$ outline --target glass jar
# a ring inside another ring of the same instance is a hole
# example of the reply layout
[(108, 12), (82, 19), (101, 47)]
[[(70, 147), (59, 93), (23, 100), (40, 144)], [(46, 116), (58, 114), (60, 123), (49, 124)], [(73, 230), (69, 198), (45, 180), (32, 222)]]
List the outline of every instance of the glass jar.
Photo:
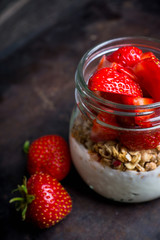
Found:
[[(160, 41), (154, 39), (142, 37), (127, 37), (110, 40), (98, 45), (86, 53), (82, 58), (78, 66), (75, 77), (75, 85), (76, 83), (75, 93), (76, 105), (71, 116), (70, 127), (70, 149), (73, 162), (77, 170), (85, 182), (95, 191), (105, 197), (116, 201), (127, 202), (142, 202), (152, 200), (160, 197), (160, 107), (160, 102), (140, 106), (126, 105), (107, 100), (97, 95), (88, 89), (87, 84), (89, 79), (95, 71), (99, 62), (103, 55), (108, 55), (123, 46), (127, 46), (131, 45), (139, 48), (144, 52), (151, 52), (155, 54), (157, 58), (160, 58)], [(136, 120), (140, 120), (144, 123), (143, 128), (140, 125), (136, 127), (126, 124)], [(108, 124), (105, 120), (106, 115), (108, 119), (116, 118), (121, 123), (117, 125), (112, 121)], [(99, 137), (98, 141), (94, 142), (94, 132), (99, 133)]]

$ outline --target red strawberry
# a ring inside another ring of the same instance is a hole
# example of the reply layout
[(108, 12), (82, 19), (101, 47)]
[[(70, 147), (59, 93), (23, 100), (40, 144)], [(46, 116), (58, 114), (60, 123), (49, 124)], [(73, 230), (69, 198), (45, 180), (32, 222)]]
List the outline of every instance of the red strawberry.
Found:
[(93, 125), (91, 131), (91, 138), (93, 142), (106, 141), (111, 140), (115, 140), (118, 136), (118, 131), (109, 127), (106, 127), (99, 123), (97, 121), (98, 120), (102, 121), (102, 123), (105, 123), (111, 125), (118, 126), (116, 122), (116, 119), (114, 115), (107, 113), (102, 112), (97, 116), (97, 120), (95, 119), (93, 122)]
[(116, 70), (121, 73), (123, 73), (129, 76), (132, 80), (137, 81), (137, 78), (132, 69), (127, 67), (123, 67), (122, 65), (115, 62), (114, 62), (109, 66), (112, 68)]
[(118, 160), (114, 160), (113, 162), (113, 166), (116, 168), (120, 166), (122, 163), (122, 162)]
[(57, 223), (69, 214), (72, 208), (72, 202), (71, 198), (67, 192), (58, 181), (54, 178), (47, 174), (41, 173), (36, 173), (30, 177), (30, 178), (26, 184), (26, 178), (23, 185), (19, 186), (17, 190), (21, 193), (22, 197), (14, 198), (10, 200), (10, 203), (16, 202), (17, 206), (17, 210), (22, 210), (22, 216), (23, 220), (27, 219), (36, 225), (40, 228), (48, 228)]
[(144, 52), (146, 53), (142, 53), (140, 60), (141, 58), (141, 60), (149, 58), (156, 59), (156, 56), (151, 52)]
[(118, 103), (122, 103), (122, 96), (124, 95), (112, 93), (106, 92), (100, 92), (100, 96), (107, 100)]
[(61, 136), (53, 135), (47, 135), (49, 136), (44, 136), (39, 138), (33, 142), (29, 148), (28, 157), (28, 170), (31, 175), (37, 172), (41, 171), (49, 174), (59, 180), (61, 180), (66, 177), (70, 169), (71, 161), (70, 154), (68, 146), (66, 142)]
[(138, 106), (142, 105), (146, 105), (154, 103), (153, 99), (151, 98), (134, 97), (126, 96), (122, 95), (121, 98), (121, 103), (128, 105), (133, 105), (137, 106), (137, 109), (131, 110), (130, 108), (129, 112), (137, 113), (137, 116), (117, 116), (117, 122), (122, 126), (127, 127), (131, 127), (140, 126), (143, 128), (147, 128), (152, 126), (152, 122), (150, 120), (154, 115), (154, 113), (146, 114), (148, 115), (138, 116), (138, 114), (142, 112), (146, 112), (153, 111), (153, 109), (139, 109)]
[(118, 72), (123, 73), (129, 76), (129, 77), (135, 81), (136, 79), (137, 81), (137, 78), (134, 73), (132, 69), (131, 68), (123, 67), (122, 65), (115, 62), (112, 62), (112, 63), (108, 61), (106, 55), (103, 55), (101, 59), (100, 60), (99, 64), (97, 68), (97, 70), (99, 70), (106, 67), (111, 68), (118, 71)]
[[(104, 92), (100, 92), (100, 96), (106, 99), (107, 100), (118, 103), (123, 104), (124, 104), (123, 98), (128, 97), (128, 98), (132, 98), (133, 97), (129, 97), (125, 95), (120, 94), (108, 93)], [(135, 125), (135, 121), (134, 117), (117, 115), (116, 118), (117, 123), (121, 126), (124, 127), (134, 127)], [(123, 111), (130, 112), (131, 112), (131, 110), (125, 110)], [(120, 110), (116, 109), (114, 110), (118, 110), (118, 111)]]
[(117, 116), (117, 120), (118, 124), (122, 127), (132, 128), (136, 126), (135, 120), (133, 116)]
[(154, 100), (151, 98), (134, 97), (126, 96), (122, 96), (122, 101), (124, 104), (131, 105), (146, 105), (154, 103)]
[(146, 89), (152, 98), (156, 101), (160, 101), (160, 62), (158, 59), (147, 58), (138, 62), (133, 69), (133, 70), (135, 74), (138, 78), (138, 82), (142, 88)]
[(98, 70), (105, 67), (109, 67), (110, 65), (110, 63), (107, 59), (106, 55), (103, 55), (102, 58), (101, 58), (99, 63), (97, 69)]
[[(115, 70), (121, 73), (123, 73), (129, 76), (132, 80), (137, 81), (137, 78), (134, 73), (132, 69), (131, 69), (124, 67), (120, 64), (114, 62), (110, 64), (110, 67)], [(123, 103), (122, 100), (122, 96), (124, 95), (120, 94), (113, 93), (107, 92), (98, 92), (98, 95), (110, 101), (120, 103), (122, 104)], [(101, 62), (102, 60), (105, 61), (102, 57)], [(105, 56), (104, 54), (103, 58)], [(106, 61), (107, 63), (107, 60)]]
[(135, 82), (127, 75), (123, 73), (121, 73), (117, 71), (112, 68), (103, 68), (95, 72), (89, 80), (88, 86), (90, 90), (95, 91), (100, 91), (114, 93), (118, 94), (122, 94), (131, 96), (135, 96), (139, 97), (142, 96), (142, 92), (139, 85)]
[(129, 149), (135, 151), (135, 150), (152, 149), (157, 147), (160, 143), (160, 131), (158, 130), (149, 130), (144, 132), (138, 131), (139, 132), (135, 131), (136, 132), (130, 131), (125, 131), (121, 132), (120, 137), (120, 142)]
[(125, 46), (120, 48), (116, 51), (111, 54), (112, 55), (107, 56), (107, 60), (111, 62), (114, 62), (119, 63), (124, 66), (132, 67), (138, 62), (139, 62), (142, 52), (141, 50), (135, 47), (131, 46)]
[[(154, 100), (152, 98), (148, 98), (134, 97), (122, 96), (122, 102), (127, 105), (134, 105), (138, 107), (137, 108), (139, 107), (137, 106), (147, 105), (154, 103)], [(152, 125), (152, 123), (148, 120), (153, 117), (154, 113), (152, 113), (142, 116), (137, 116), (133, 118), (133, 116), (132, 119), (134, 119), (135, 123), (135, 125), (138, 125), (144, 128), (151, 127)], [(136, 109), (133, 111), (139, 113), (153, 111), (153, 109)]]

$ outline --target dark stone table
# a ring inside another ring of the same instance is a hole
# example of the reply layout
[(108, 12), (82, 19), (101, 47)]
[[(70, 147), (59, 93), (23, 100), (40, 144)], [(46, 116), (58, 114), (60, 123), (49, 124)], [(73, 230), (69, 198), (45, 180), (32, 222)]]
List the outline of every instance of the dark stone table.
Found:
[(102, 1), (84, 0), (78, 1), (21, 0), (13, 1), (1, 0), (0, 5), (0, 110), (0, 230), (0, 239), (5, 240), (91, 240), (123, 240), (160, 240), (160, 199), (151, 202), (138, 204), (126, 204), (118, 203), (107, 200), (90, 190), (80, 177), (73, 166), (69, 175), (61, 182), (70, 194), (73, 200), (73, 210), (67, 218), (48, 230), (38, 230), (26, 223), (21, 221), (20, 217), (8, 202), (12, 195), (11, 191), (22, 181), (23, 175), (28, 175), (26, 169), (26, 158), (22, 150), (24, 141), (28, 139), (31, 141), (43, 135), (50, 134), (58, 134), (62, 136), (68, 141), (69, 120), (74, 103), (74, 75), (78, 62), (85, 51), (101, 42), (112, 38), (124, 36), (136, 36), (140, 35), (158, 38), (160, 39), (160, 20), (159, 16), (160, 10), (159, 0), (155, 1), (140, 1), (136, 0), (130, 1), (110, 0)]

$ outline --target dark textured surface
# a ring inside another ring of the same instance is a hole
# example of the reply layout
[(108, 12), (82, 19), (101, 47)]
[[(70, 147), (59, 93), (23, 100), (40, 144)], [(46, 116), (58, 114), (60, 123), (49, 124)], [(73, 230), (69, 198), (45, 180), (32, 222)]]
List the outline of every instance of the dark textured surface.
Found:
[[(15, 212), (13, 206), (9, 206), (8, 202), (11, 197), (11, 192), (26, 174), (26, 159), (22, 151), (23, 142), (27, 139), (31, 140), (46, 134), (61, 134), (67, 141), (70, 115), (74, 104), (74, 75), (78, 62), (85, 51), (98, 43), (115, 37), (140, 35), (160, 38), (160, 23), (159, 14), (160, 10), (159, 1), (140, 1), (136, 0), (132, 1), (74, 1), (45, 1), (39, 0), (26, 3), (23, 8), (17, 12), (0, 26), (1, 35), (0, 70), (0, 191), (0, 221), (1, 231), (0, 239), (7, 240), (40, 240), (44, 239), (49, 240), (91, 240), (111, 240), (160, 240), (160, 200), (155, 200), (151, 202), (140, 204), (124, 204), (112, 202), (99, 196), (87, 187), (73, 167), (67, 178), (62, 182), (70, 194), (73, 200), (73, 209), (71, 214), (63, 221), (48, 230), (38, 230), (24, 222), (21, 222), (20, 217)], [(0, 4), (0, 10), (2, 14), (10, 2), (3, 0)]]

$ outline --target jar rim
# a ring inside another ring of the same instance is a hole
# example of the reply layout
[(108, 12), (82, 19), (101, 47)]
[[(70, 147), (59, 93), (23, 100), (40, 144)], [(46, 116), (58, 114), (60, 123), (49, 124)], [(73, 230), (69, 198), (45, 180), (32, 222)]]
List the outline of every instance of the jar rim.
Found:
[[(89, 89), (85, 81), (83, 76), (84, 68), (86, 61), (99, 50), (107, 45), (111, 47), (109, 48), (117, 46), (118, 49), (120, 46), (129, 45), (135, 45), (143, 47), (153, 47), (151, 48), (160, 52), (160, 40), (154, 38), (142, 36), (134, 36), (132, 37), (123, 37), (111, 39), (96, 45), (85, 53), (82, 57), (78, 65), (78, 67), (76, 73), (76, 78), (74, 79), (79, 79), (79, 83), (78, 84), (76, 80), (76, 87), (81, 91), (85, 92), (86, 95), (96, 101), (102, 104), (113, 107), (117, 107), (123, 110), (129, 110), (127, 109), (133, 110), (138, 108), (139, 109), (147, 109), (156, 108), (160, 107), (160, 102), (156, 102), (151, 104), (141, 105), (129, 105), (117, 103), (108, 100), (98, 96), (92, 91)], [(104, 50), (102, 54), (101, 52), (101, 56), (104, 55)], [(152, 45), (154, 42), (154, 48), (153, 45)]]

